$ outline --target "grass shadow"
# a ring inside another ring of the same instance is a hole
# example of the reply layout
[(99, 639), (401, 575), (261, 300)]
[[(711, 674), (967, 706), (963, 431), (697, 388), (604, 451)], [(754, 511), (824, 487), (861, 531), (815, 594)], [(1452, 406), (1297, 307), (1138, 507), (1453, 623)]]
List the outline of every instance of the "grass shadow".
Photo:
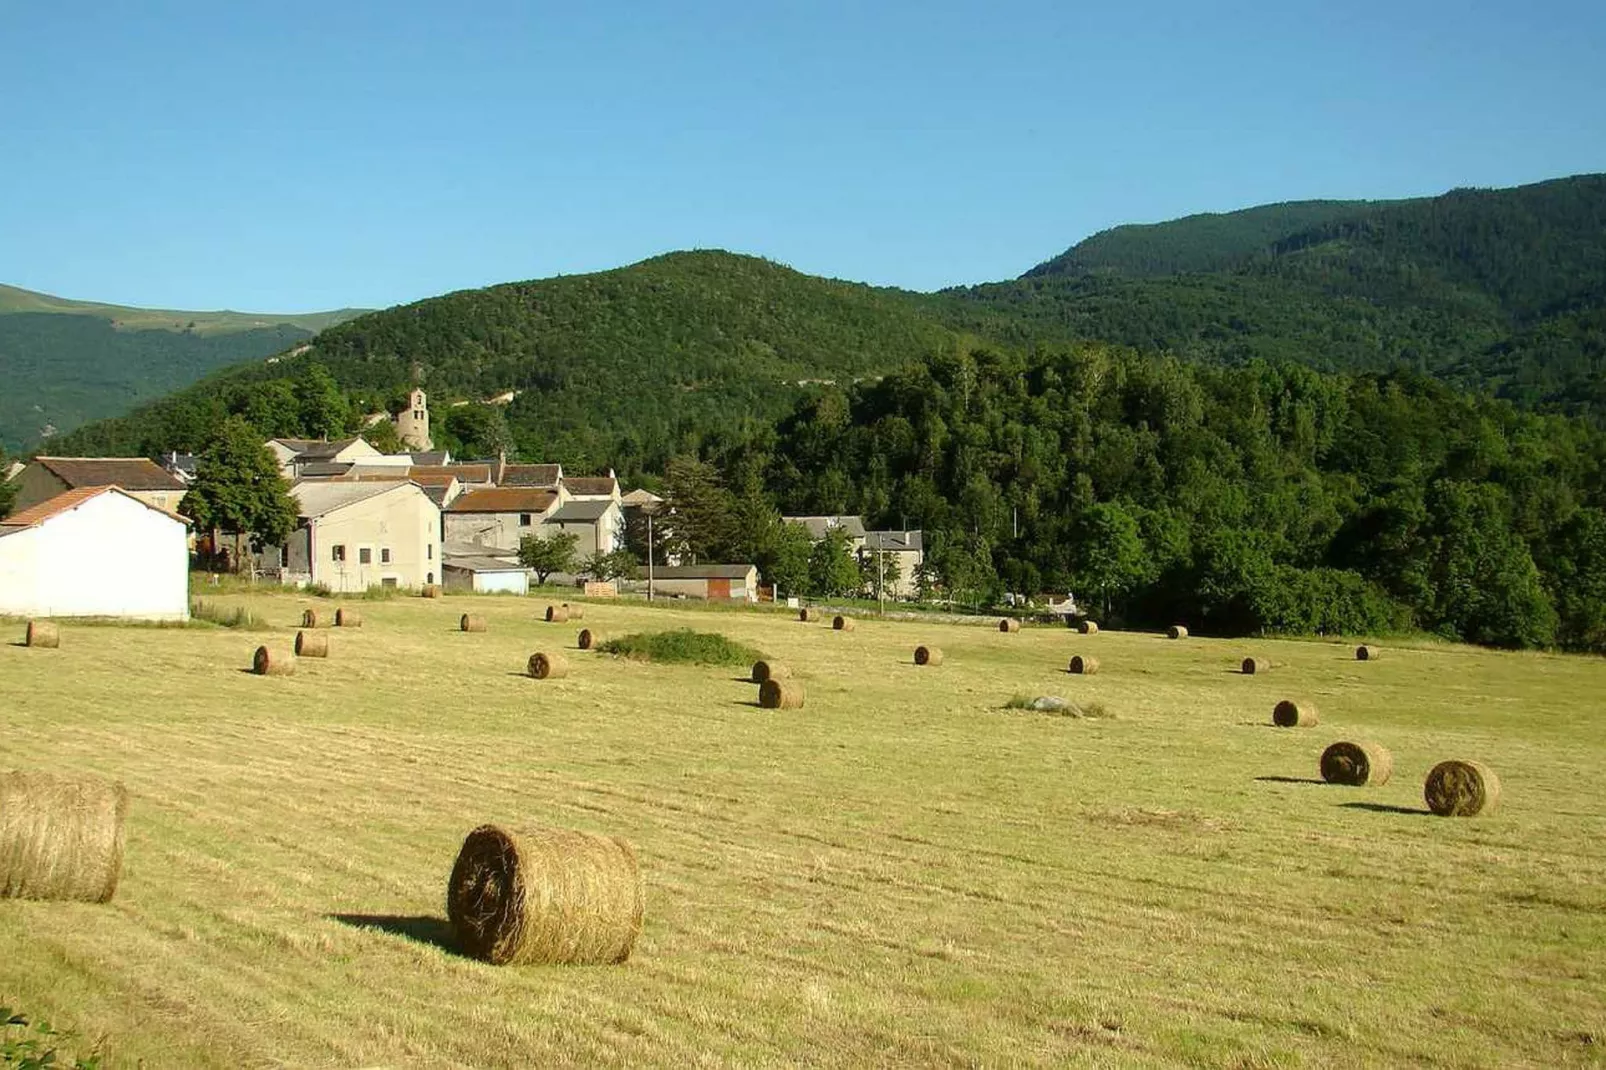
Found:
[(356, 929), (383, 932), (437, 948), (455, 956), (467, 958), (458, 945), (449, 923), (446, 919), (434, 916), (410, 916), (333, 913), (325, 917)]
[(1254, 777), (1257, 782), (1269, 782), (1294, 784), (1317, 785), (1325, 786), (1328, 782), (1317, 778), (1295, 777), (1276, 775)]
[(1386, 804), (1355, 801), (1339, 804), (1341, 807), (1380, 813), (1388, 813), (1421, 816), (1434, 816), (1430, 810)]

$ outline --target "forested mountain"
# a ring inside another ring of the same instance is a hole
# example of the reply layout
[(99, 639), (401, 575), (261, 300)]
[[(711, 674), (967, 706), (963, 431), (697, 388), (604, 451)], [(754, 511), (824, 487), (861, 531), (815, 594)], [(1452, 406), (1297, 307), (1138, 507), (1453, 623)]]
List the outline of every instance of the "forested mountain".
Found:
[(85, 423), (126, 412), (133, 404), (161, 397), (219, 368), (275, 354), (358, 312), (352, 310), (302, 315), (260, 315), (247, 313), (152, 310), (74, 301), (0, 284), (0, 380), (7, 385), (0, 393), (0, 446), (16, 449), (37, 441), (47, 429), (66, 431)]

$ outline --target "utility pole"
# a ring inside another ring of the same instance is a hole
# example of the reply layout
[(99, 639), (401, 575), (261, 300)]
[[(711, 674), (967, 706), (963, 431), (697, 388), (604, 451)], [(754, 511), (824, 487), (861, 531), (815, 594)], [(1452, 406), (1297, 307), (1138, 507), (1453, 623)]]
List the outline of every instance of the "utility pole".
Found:
[(885, 613), (884, 548), (878, 548), (876, 552), (878, 567), (878, 587), (879, 612), (882, 617)]
[(649, 508), (645, 510), (647, 519), (648, 578), (647, 599), (650, 603), (653, 599), (654, 561), (653, 534), (653, 510)]

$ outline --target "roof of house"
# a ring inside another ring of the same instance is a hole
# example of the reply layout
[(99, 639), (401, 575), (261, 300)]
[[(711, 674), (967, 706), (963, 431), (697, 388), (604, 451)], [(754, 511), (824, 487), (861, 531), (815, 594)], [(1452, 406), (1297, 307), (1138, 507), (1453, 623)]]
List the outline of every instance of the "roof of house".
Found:
[(439, 466), (448, 464), (450, 456), (449, 451), (440, 450), (438, 451), (426, 451), (414, 452), (410, 454), (413, 466)]
[(116, 486), (126, 491), (183, 490), (187, 487), (184, 482), (148, 458), (95, 458), (38, 456), (33, 460), (58, 477), (71, 488), (91, 486)]
[(601, 519), (610, 510), (616, 507), (616, 503), (611, 500), (576, 500), (565, 503), (547, 519), (554, 523), (593, 523)]
[(501, 479), (501, 486), (526, 487), (534, 487), (555, 489), (562, 478), (561, 464), (509, 464), (504, 467)]
[(914, 531), (870, 531), (865, 534), (865, 548), (869, 550), (923, 552), (923, 531)]
[(298, 471), (301, 477), (326, 478), (348, 475), (354, 465), (349, 462), (316, 461), (300, 464)]
[(472, 572), (523, 572), (527, 570), (524, 566), (490, 557), (482, 556), (461, 556), (444, 559), (443, 566), (447, 569), (457, 569)]
[(418, 486), (410, 480), (401, 479), (388, 481), (355, 481), (323, 480), (299, 481), (292, 486), (291, 493), (298, 503), (298, 517), (306, 519), (320, 517), (336, 510), (385, 493), (403, 486)]
[(800, 524), (805, 527), (813, 538), (822, 540), (832, 528), (841, 528), (852, 538), (862, 538), (866, 534), (862, 516), (842, 516), (799, 516), (783, 517), (783, 522)]
[(293, 453), (299, 454), (319, 444), (321, 440), (313, 439), (280, 437), (268, 440), (270, 444), (277, 443)]
[(443, 542), (442, 551), (446, 560), (469, 557), (480, 557), (504, 561), (504, 563), (511, 564), (516, 561), (516, 553), (468, 540)]
[(513, 487), (496, 487), (471, 490), (458, 497), (445, 511), (455, 513), (545, 513), (557, 500), (557, 496), (553, 491), (535, 488)]
[(664, 499), (644, 489), (639, 488), (623, 495), (621, 501), (624, 506), (641, 506), (662, 503)]
[(670, 566), (658, 566), (653, 571), (653, 579), (695, 579), (726, 578), (730, 579), (745, 578), (757, 568), (750, 564), (707, 564), (705, 565)]
[(410, 478), (432, 475), (452, 475), (466, 483), (486, 484), (491, 482), (491, 466), (487, 464), (453, 464), (449, 465), (416, 465), (405, 469)]
[(0, 522), (0, 536), (31, 528), (80, 506), (92, 499), (107, 493), (117, 493), (155, 512), (186, 525), (190, 523), (188, 518), (155, 506), (135, 497), (120, 487), (112, 485), (99, 485), (74, 488), (9, 516)]
[(561, 484), (572, 496), (613, 496), (618, 490), (618, 480), (610, 475), (602, 477), (566, 477), (561, 480)]
[(336, 455), (360, 441), (359, 437), (355, 436), (339, 440), (315, 442), (299, 452), (298, 460), (303, 462), (316, 461), (325, 461), (333, 459)]

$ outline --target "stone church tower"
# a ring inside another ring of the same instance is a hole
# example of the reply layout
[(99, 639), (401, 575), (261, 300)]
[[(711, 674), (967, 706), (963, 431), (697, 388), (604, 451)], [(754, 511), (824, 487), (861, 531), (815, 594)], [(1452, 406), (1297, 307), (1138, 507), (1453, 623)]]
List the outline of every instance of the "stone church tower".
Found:
[(397, 414), (395, 418), (395, 425), (398, 436), (406, 447), (415, 451), (429, 451), (434, 448), (430, 434), (426, 394), (421, 388), (416, 387), (410, 392), (408, 408)]

